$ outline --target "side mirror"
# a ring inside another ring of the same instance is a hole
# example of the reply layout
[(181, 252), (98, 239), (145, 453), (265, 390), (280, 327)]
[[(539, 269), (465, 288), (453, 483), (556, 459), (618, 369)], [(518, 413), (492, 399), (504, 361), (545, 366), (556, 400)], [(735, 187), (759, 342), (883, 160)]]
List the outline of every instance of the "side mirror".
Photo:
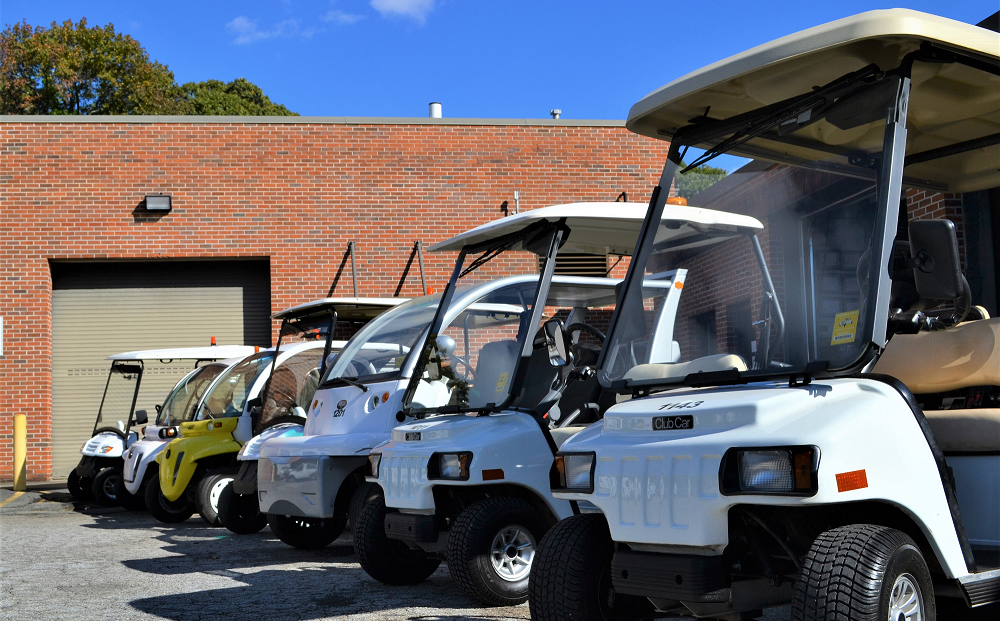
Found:
[(249, 412), (251, 419), (251, 426), (253, 430), (257, 429), (260, 421), (260, 417), (262, 413), (262, 399), (258, 396), (251, 400), (247, 404), (247, 411)]
[(445, 335), (439, 335), (436, 340), (438, 352), (442, 356), (450, 356), (455, 351), (456, 343), (452, 337)]
[[(139, 426), (148, 424), (148, 415), (146, 410), (137, 410), (134, 414), (134, 424)], [(157, 406), (158, 408), (161, 406)]]
[(921, 298), (932, 300), (954, 300), (963, 294), (963, 278), (961, 272), (957, 237), (954, 223), (945, 219), (919, 220), (909, 223), (909, 230), (911, 261), (917, 292)]
[(548, 350), (549, 362), (552, 367), (561, 367), (568, 364), (569, 358), (562, 322), (557, 319), (552, 319), (543, 324), (543, 332), (546, 346)]

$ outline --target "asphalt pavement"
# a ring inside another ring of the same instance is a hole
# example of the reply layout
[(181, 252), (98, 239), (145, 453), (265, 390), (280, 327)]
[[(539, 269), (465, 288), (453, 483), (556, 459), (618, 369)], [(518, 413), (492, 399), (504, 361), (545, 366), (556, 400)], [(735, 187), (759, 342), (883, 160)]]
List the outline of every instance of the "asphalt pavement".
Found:
[[(444, 564), (424, 583), (410, 587), (386, 587), (367, 576), (354, 558), (349, 533), (322, 551), (299, 551), (279, 542), (266, 528), (256, 535), (240, 536), (221, 528), (209, 528), (197, 515), (181, 525), (163, 525), (147, 514), (74, 502), (65, 490), (32, 491), (15, 497), (9, 490), (0, 490), (0, 618), (13, 620), (66, 619), (167, 619), (181, 621), (222, 618), (279, 621), (332, 619), (441, 621), (529, 619), (528, 605), (504, 608), (481, 608), (452, 581)], [(765, 621), (788, 620), (787, 610), (768, 612)]]

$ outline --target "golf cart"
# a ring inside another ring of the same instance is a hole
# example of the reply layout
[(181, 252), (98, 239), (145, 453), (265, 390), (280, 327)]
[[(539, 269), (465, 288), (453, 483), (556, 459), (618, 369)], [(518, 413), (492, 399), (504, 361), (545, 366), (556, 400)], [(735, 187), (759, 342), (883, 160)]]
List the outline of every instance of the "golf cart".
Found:
[(101, 504), (111, 506), (116, 504), (116, 493), (123, 469), (122, 457), (125, 450), (137, 440), (138, 436), (131, 428), (147, 424), (148, 415), (145, 410), (134, 411), (146, 363), (151, 361), (168, 362), (193, 361), (196, 367), (203, 362), (244, 355), (253, 351), (253, 347), (235, 346), (211, 346), (125, 352), (107, 357), (112, 363), (91, 437), (81, 448), (82, 459), (68, 477), (68, 489), (77, 501), (95, 500)]
[[(368, 451), (389, 439), (392, 428), (408, 419), (401, 413), (403, 393), (412, 385), (416, 402), (433, 407), (447, 405), (451, 392), (446, 379), (410, 382), (417, 359), (410, 352), (421, 351), (429, 327), (435, 316), (463, 324), (478, 333), (490, 328), (514, 335), (525, 313), (525, 305), (534, 298), (538, 276), (524, 276), (493, 281), (455, 292), (455, 282), (448, 287), (448, 297), (439, 313), (440, 295), (420, 297), (383, 314), (354, 336), (335, 361), (317, 391), (301, 438), (274, 438), (261, 445), (257, 484), (260, 510), (268, 515), (269, 527), (284, 543), (301, 548), (318, 548), (331, 543), (343, 530), (353, 505), (362, 505), (372, 492), (381, 497), (378, 486), (363, 481)], [(498, 368), (494, 384), (502, 394), (510, 373)], [(511, 352), (496, 351), (498, 364), (502, 364)], [(634, 238), (616, 250), (627, 252)], [(457, 363), (467, 367), (474, 361), (459, 359)], [(536, 233), (547, 227), (544, 222), (537, 222)], [(535, 262), (530, 254), (521, 258)], [(615, 230), (600, 233), (616, 235)]]
[[(393, 429), (391, 440), (369, 454), (368, 481), (377, 482), (381, 489), (356, 516), (355, 545), (361, 566), (373, 577), (390, 585), (420, 582), (445, 558), (450, 572), (468, 594), (486, 605), (512, 605), (525, 602), (536, 543), (554, 523), (575, 513), (572, 503), (551, 498), (548, 474), (558, 446), (596, 420), (615, 402), (615, 393), (601, 389), (593, 372), (614, 304), (618, 279), (552, 276), (558, 252), (629, 255), (644, 221), (645, 205), (623, 203), (591, 203), (547, 207), (492, 222), (431, 247), (432, 251), (457, 251), (459, 255), (445, 299), (455, 296), (446, 313), (439, 310), (429, 330), (431, 336), (412, 375), (400, 415), (413, 421)], [(674, 338), (674, 320), (687, 270), (676, 268), (646, 277), (640, 303), (650, 310), (650, 337), (619, 353), (623, 360), (640, 355), (666, 364), (680, 359), (680, 350)], [(760, 226), (753, 218), (672, 204), (665, 215), (664, 244), (681, 222), (697, 227), (699, 235), (689, 238), (689, 250), (721, 243), (741, 227)], [(505, 251), (528, 248), (545, 258), (542, 276), (519, 276), (462, 290), (463, 279), (479, 276), (473, 270)], [(515, 310), (497, 326), (478, 318), (475, 306), (508, 305)], [(436, 399), (425, 399), (429, 385), (447, 384)], [(454, 313), (464, 306), (471, 312)]]
[[(562, 445), (550, 473), (554, 496), (599, 509), (557, 523), (539, 544), (529, 591), (532, 619), (623, 619), (662, 615), (725, 619), (756, 619), (765, 608), (791, 603), (793, 620), (863, 619), (933, 621), (937, 606), (980, 606), (1000, 599), (1000, 403), (1000, 321), (973, 307), (969, 285), (961, 273), (955, 225), (946, 220), (919, 219), (905, 199), (1000, 186), (1000, 33), (905, 9), (867, 12), (779, 39), (679, 78), (633, 105), (626, 126), (639, 134), (672, 141), (598, 364), (598, 381), (624, 399), (605, 413), (602, 424), (589, 427)], [(656, 240), (671, 181), (724, 152), (776, 163), (745, 183), (733, 178), (704, 205), (754, 215), (764, 226), (693, 255)], [(683, 261), (700, 300), (682, 299), (676, 323), (687, 328), (678, 364), (638, 359), (622, 365), (616, 353), (647, 332), (640, 296), (643, 277)], [(706, 151), (678, 170), (689, 147)], [(700, 341), (713, 347), (685, 348)]]
[(157, 406), (157, 417), (153, 424), (143, 427), (141, 431), (142, 437), (130, 446), (125, 456), (124, 469), (116, 491), (116, 499), (119, 505), (130, 510), (145, 510), (145, 487), (149, 480), (157, 475), (155, 457), (171, 439), (178, 436), (180, 422), (192, 419), (202, 398), (216, 378), (230, 366), (241, 360), (243, 356), (233, 359), (210, 362), (196, 367), (173, 388), (162, 405)]
[[(336, 355), (332, 339), (338, 325), (364, 325), (386, 310), (405, 302), (407, 298), (327, 298), (303, 304), (273, 315), (280, 322), (278, 350), (285, 336), (299, 336), (314, 333), (327, 333), (327, 343), (323, 351), (312, 347), (286, 359), (275, 369), (276, 358), (272, 358), (272, 368), (258, 403), (250, 403), (253, 437), (242, 446), (236, 456), (240, 468), (231, 485), (224, 485), (218, 495), (218, 513), (221, 524), (236, 534), (258, 533), (267, 523), (266, 515), (259, 512), (256, 486), (258, 457), (261, 445), (270, 438), (301, 436), (306, 416), (320, 379)], [(338, 352), (344, 342), (336, 342)]]

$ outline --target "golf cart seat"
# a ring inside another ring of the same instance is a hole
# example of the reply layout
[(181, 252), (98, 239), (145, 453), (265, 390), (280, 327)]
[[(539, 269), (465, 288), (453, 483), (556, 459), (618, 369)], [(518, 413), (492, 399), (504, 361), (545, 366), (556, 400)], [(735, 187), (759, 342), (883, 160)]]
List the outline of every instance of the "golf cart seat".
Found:
[(681, 378), (693, 373), (704, 372), (726, 371), (734, 369), (738, 371), (748, 371), (748, 366), (741, 356), (734, 354), (716, 354), (698, 358), (687, 362), (679, 363), (655, 363), (636, 365), (625, 374), (625, 379), (634, 381), (652, 379)]
[[(481, 348), (476, 365), (476, 374), (473, 386), (473, 390), (470, 394), (470, 405), (474, 407), (483, 406), (490, 402), (497, 403), (503, 402), (507, 395), (508, 387), (512, 379), (513, 370), (518, 356), (518, 345), (516, 340), (504, 340), (487, 343)], [(472, 403), (474, 395), (476, 403)]]
[[(966, 322), (946, 330), (895, 335), (890, 341), (874, 368), (875, 373), (890, 375), (900, 380), (916, 395), (931, 395), (980, 386), (1000, 387), (1000, 317)], [(959, 453), (1000, 451), (1000, 408), (967, 409), (925, 410), (925, 415), (940, 447), (946, 452)]]
[(555, 428), (550, 430), (550, 433), (557, 446), (560, 447), (569, 439), (587, 427), (587, 425), (570, 425), (568, 426)]

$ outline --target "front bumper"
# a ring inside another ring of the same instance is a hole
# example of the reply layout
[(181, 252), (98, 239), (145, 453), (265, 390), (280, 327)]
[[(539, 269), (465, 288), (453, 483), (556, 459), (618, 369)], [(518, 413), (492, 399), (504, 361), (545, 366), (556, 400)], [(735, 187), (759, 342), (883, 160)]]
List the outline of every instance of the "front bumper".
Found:
[(420, 547), (420, 544), (432, 544), (437, 543), (441, 532), (437, 517), (433, 515), (422, 515), (395, 513), (390, 513), (385, 517), (384, 530), (387, 538), (403, 541), (411, 547)]
[(337, 495), (344, 480), (354, 471), (364, 466), (368, 456), (308, 456), (286, 457), (273, 455), (269, 457), (261, 457), (257, 462), (257, 492), (261, 512), (301, 517), (330, 518), (335, 516)]
[(612, 582), (617, 592), (626, 594), (665, 600), (675, 600), (687, 602), (722, 602), (730, 600), (727, 588), (730, 584), (729, 570), (723, 556), (680, 555), (622, 550), (615, 553), (612, 562)]

